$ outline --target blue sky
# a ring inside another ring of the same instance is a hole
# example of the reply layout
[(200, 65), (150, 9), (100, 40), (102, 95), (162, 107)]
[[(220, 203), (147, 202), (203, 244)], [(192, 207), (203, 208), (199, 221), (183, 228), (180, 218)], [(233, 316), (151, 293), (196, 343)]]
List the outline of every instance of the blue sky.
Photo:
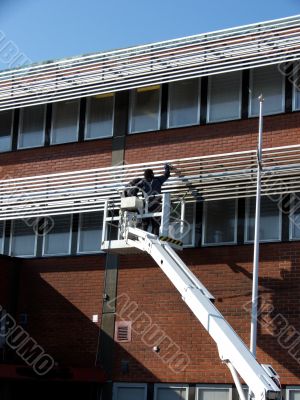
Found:
[(10, 41), (21, 54), (34, 62), (56, 59), (94, 52), (125, 47), (181, 37), (250, 23), (300, 14), (300, 0), (209, 0), (110, 0), (106, 1), (100, 0), (0, 0), (0, 70), (9, 68), (9, 54), (1, 58), (1, 46)]

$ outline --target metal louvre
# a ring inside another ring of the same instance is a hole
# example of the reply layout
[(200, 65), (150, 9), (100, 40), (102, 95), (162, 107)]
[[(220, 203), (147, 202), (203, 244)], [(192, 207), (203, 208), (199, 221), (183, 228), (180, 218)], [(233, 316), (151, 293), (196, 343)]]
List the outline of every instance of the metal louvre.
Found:
[[(120, 193), (131, 179), (142, 176), (143, 170), (150, 167), (158, 174), (162, 173), (165, 160), (152, 163), (136, 164), (88, 170), (2, 180), (0, 184), (0, 220), (24, 218), (51, 215), (70, 214), (78, 212), (85, 212), (103, 210), (104, 200), (110, 198), (118, 209), (120, 201)], [(217, 200), (244, 197), (254, 196), (256, 188), (256, 150), (247, 151), (188, 158), (169, 160), (175, 168), (170, 178), (165, 184), (163, 190), (170, 193), (172, 201), (178, 201), (183, 198), (188, 202)], [(263, 162), (262, 195), (275, 195), (300, 191), (300, 145), (273, 148), (267, 148), (263, 150)]]
[(0, 110), (8, 109), (78, 98), (95, 94), (100, 94), (184, 79), (209, 75), (274, 64), (300, 59), (300, 16), (286, 18), (188, 37), (120, 50), (96, 54), (36, 65), (0, 73)]

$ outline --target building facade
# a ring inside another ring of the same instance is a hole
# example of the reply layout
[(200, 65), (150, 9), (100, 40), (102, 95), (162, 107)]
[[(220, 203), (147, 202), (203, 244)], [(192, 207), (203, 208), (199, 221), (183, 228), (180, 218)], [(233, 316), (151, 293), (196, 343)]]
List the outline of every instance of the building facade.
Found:
[[(108, 255), (101, 251), (103, 199), (113, 196), (117, 200), (121, 189), (129, 178), (140, 176), (147, 165), (160, 173), (166, 160), (178, 167), (164, 187), (173, 196), (174, 210), (173, 229), (183, 217), (185, 222), (183, 260), (215, 296), (217, 307), (245, 342), (249, 345), (255, 199), (255, 152), (257, 145), (259, 94), (264, 96), (264, 162), (270, 173), (263, 176), (263, 195), (261, 205), (261, 247), (259, 282), (258, 361), (272, 365), (279, 374), (287, 399), (296, 399), (300, 394), (300, 293), (300, 260), (299, 191), (300, 89), (298, 84), (300, 51), (300, 16), (283, 19), (128, 49), (58, 61), (0, 73), (0, 278), (1, 332), (0, 399), (16, 399), (23, 395), (33, 398), (55, 398), (133, 400), (229, 400), (238, 398), (230, 373), (220, 361), (215, 344), (185, 305), (172, 285), (147, 255)], [(8, 314), (15, 325), (7, 326)], [(13, 330), (19, 328), (19, 338)]]

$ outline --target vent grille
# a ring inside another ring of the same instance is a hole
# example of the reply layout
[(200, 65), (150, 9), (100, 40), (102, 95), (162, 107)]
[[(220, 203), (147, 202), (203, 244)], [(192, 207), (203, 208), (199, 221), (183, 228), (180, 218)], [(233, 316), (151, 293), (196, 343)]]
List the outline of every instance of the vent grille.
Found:
[(115, 332), (115, 341), (118, 342), (131, 342), (131, 321), (118, 321), (117, 323), (116, 321)]

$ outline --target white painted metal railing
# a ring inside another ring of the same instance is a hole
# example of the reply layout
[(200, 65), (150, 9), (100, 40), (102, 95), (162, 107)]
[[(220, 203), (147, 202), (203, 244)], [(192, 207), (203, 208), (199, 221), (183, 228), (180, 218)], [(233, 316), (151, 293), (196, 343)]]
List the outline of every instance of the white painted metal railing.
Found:
[(8, 109), (78, 98), (91, 95), (117, 91), (178, 80), (209, 75), (274, 64), (300, 59), (300, 16), (286, 18), (198, 35), (125, 49), (34, 65), (23, 68), (0, 73), (0, 110)]
[[(135, 164), (120, 166), (27, 177), (0, 180), (0, 220), (93, 211), (103, 209), (105, 199), (115, 199), (115, 204), (118, 208), (120, 201), (120, 193), (131, 179), (142, 176), (145, 168), (153, 168), (155, 174), (162, 174), (165, 160), (151, 163)], [(175, 168), (171, 176), (163, 187), (163, 192), (169, 192), (173, 201), (177, 201), (183, 198), (188, 202), (216, 200), (254, 196), (256, 192), (256, 150), (246, 151), (197, 157), (168, 160)], [(262, 195), (273, 195), (300, 191), (300, 145), (263, 149), (263, 156)]]

